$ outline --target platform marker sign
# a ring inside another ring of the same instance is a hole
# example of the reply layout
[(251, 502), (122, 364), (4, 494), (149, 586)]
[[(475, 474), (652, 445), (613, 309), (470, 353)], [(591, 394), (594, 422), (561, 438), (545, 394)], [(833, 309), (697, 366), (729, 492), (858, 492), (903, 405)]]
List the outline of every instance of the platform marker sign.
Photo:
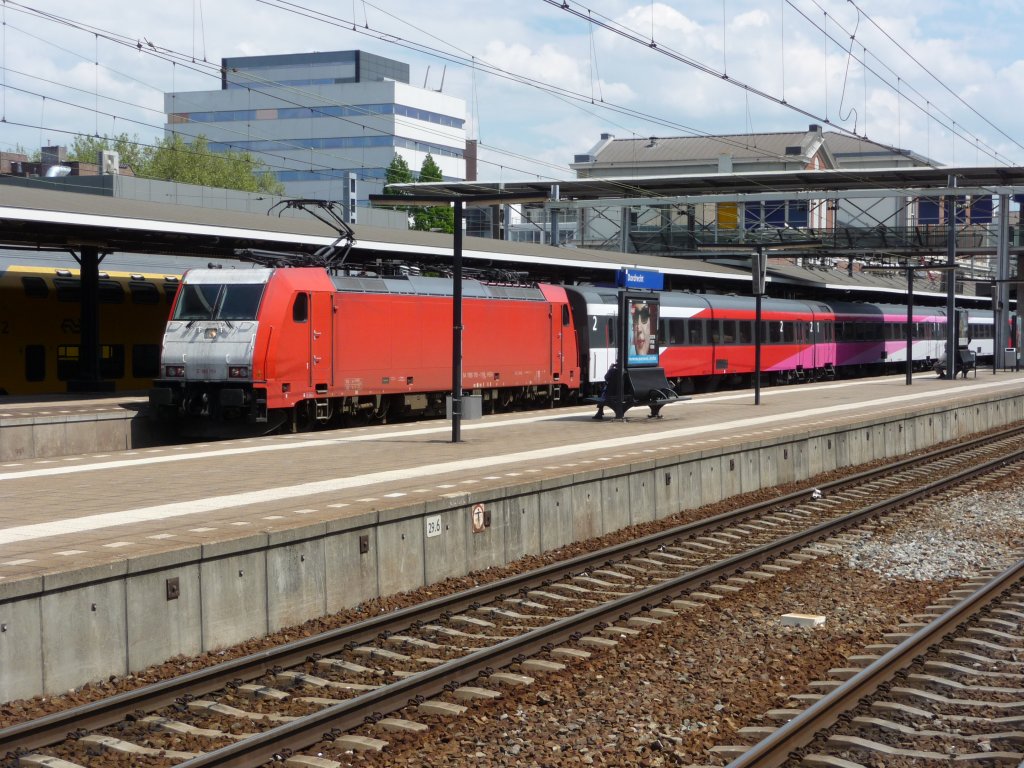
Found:
[(476, 503), (472, 509), (472, 529), (473, 533), (482, 533), (485, 529), (485, 506), (481, 503)]

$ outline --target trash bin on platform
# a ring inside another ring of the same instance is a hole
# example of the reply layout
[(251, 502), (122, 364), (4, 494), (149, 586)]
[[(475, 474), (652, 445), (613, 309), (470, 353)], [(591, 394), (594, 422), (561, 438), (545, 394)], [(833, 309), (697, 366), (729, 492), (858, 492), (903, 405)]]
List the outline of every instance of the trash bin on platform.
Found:
[[(476, 394), (474, 395), (464, 395), (461, 399), (461, 419), (465, 420), (482, 418), (483, 413), (483, 409), (482, 405), (483, 401), (482, 395)], [(446, 419), (452, 420), (452, 395), (447, 395), (445, 399), (446, 409)]]

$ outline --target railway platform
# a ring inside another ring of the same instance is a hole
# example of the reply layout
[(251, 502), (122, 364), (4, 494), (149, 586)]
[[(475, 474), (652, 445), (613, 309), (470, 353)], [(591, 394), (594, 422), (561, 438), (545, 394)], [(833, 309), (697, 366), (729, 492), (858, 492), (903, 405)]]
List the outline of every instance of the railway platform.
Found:
[[(1024, 419), (1024, 373), (980, 371), (977, 377), (947, 381), (922, 373), (907, 387), (902, 376), (765, 388), (757, 407), (751, 390), (702, 395), (664, 407), (661, 419), (648, 419), (644, 408), (631, 411), (624, 420), (595, 421), (593, 406), (491, 416), (461, 424), (462, 442), (452, 444), (450, 422), (434, 421), (199, 444), (87, 451), (43, 458), (0, 461), (0, 682), (0, 701), (67, 690), (92, 680), (139, 670), (172, 657), (221, 647), (386, 595), (406, 591), (743, 493), (913, 451)], [(103, 400), (93, 407), (120, 407)]]

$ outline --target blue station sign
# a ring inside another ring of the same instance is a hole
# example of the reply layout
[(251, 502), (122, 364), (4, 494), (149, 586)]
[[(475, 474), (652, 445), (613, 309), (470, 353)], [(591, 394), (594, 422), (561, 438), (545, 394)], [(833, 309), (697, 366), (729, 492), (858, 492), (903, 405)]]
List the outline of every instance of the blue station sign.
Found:
[(664, 289), (664, 275), (659, 272), (627, 268), (623, 268), (618, 271), (616, 278), (616, 286), (622, 288), (642, 289), (659, 291)]

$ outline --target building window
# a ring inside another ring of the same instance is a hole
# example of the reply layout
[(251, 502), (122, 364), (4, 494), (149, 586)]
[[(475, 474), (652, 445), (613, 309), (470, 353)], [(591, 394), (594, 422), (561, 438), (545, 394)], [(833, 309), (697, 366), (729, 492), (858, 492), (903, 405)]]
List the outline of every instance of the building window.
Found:
[(193, 123), (239, 122), (249, 122), (261, 120), (274, 120), (365, 117), (370, 116), (398, 116), (458, 129), (462, 129), (465, 124), (464, 119), (400, 104), (383, 103), (355, 105), (311, 107), (297, 107), (236, 110), (206, 111), (172, 114), (170, 124)]

